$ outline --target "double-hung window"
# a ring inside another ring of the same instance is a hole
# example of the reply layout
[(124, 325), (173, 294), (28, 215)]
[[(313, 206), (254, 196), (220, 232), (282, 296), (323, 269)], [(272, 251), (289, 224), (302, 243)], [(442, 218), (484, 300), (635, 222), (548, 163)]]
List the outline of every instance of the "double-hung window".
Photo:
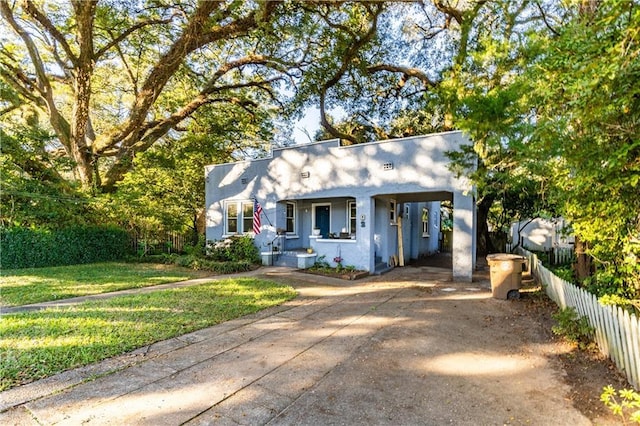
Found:
[(293, 202), (286, 202), (286, 234), (293, 236), (296, 235), (296, 204)]
[(429, 210), (426, 208), (422, 208), (422, 214), (421, 218), (422, 222), (422, 237), (429, 237)]
[(354, 235), (356, 232), (356, 225), (357, 221), (356, 210), (356, 202), (354, 201), (348, 201), (347, 204), (347, 208), (348, 218), (347, 222), (349, 226), (348, 231), (350, 235)]
[(225, 203), (225, 234), (228, 235), (252, 233), (253, 229), (253, 201), (229, 201)]
[(393, 225), (397, 225), (396, 210), (396, 200), (392, 198), (389, 202), (389, 216), (390, 224)]

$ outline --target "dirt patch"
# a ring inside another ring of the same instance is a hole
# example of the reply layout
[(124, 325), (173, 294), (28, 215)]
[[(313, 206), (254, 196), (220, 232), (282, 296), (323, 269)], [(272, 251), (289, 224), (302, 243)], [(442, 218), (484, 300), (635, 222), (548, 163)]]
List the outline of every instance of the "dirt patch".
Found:
[(339, 271), (335, 269), (301, 269), (297, 271), (299, 272), (322, 276), (347, 280), (355, 280), (363, 278), (369, 276), (369, 273), (366, 271)]
[(573, 406), (596, 424), (620, 424), (621, 419), (610, 412), (599, 399), (604, 386), (611, 385), (617, 389), (632, 387), (617, 369), (612, 361), (600, 354), (595, 346), (585, 350), (579, 348), (574, 344), (556, 335), (551, 331), (555, 321), (551, 316), (559, 308), (538, 288), (532, 288), (521, 292), (521, 299), (513, 303), (520, 303), (533, 323), (537, 324), (540, 335), (550, 343), (550, 356), (556, 359), (562, 366), (566, 374), (563, 381), (572, 388), (568, 396)]

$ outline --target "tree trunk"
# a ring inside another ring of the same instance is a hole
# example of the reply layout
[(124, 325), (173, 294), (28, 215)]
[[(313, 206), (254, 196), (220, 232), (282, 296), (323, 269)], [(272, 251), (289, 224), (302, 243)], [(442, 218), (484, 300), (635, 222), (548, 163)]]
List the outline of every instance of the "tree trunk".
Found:
[(195, 247), (199, 242), (199, 238), (201, 234), (199, 233), (198, 226), (198, 216), (197, 212), (193, 214), (192, 221), (192, 242)]
[(492, 243), (488, 227), (488, 214), (494, 200), (494, 196), (485, 196), (478, 202), (477, 209), (477, 251), (478, 255), (484, 255), (492, 253), (496, 251)]
[(74, 86), (76, 100), (74, 104), (71, 131), (71, 144), (73, 157), (80, 180), (85, 188), (91, 187), (93, 183), (93, 176), (92, 157), (90, 149), (87, 145), (87, 131), (89, 116), (89, 105), (91, 86), (90, 82), (91, 68), (78, 68)]
[(93, 183), (93, 174), (92, 155), (87, 143), (91, 89), (91, 79), (93, 72), (93, 26), (96, 3), (95, 1), (78, 1), (73, 4), (76, 16), (77, 28), (77, 38), (80, 49), (74, 72), (74, 102), (71, 123), (71, 145), (73, 158), (76, 163), (76, 167), (80, 180), (85, 188), (90, 188)]
[(588, 243), (581, 241), (576, 235), (575, 240), (575, 250), (576, 258), (575, 271), (577, 280), (580, 282), (591, 275), (591, 258), (586, 252), (588, 248)]

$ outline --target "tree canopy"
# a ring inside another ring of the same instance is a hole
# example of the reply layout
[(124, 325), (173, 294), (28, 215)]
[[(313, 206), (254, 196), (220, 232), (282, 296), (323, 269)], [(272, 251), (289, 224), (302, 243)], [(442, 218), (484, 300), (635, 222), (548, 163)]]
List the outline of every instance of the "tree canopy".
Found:
[(640, 290), (640, 4), (627, 1), (610, 1), (588, 8), (576, 8), (569, 22), (554, 30), (554, 37), (536, 40), (542, 53), (530, 66), (523, 78), (526, 90), (532, 94), (527, 102), (535, 117), (530, 140), (521, 148), (539, 164), (536, 173), (543, 173), (551, 179), (553, 201), (570, 222), (576, 235), (587, 244), (587, 249), (598, 265), (599, 272), (595, 277), (600, 291), (638, 297)]
[[(68, 222), (87, 220), (104, 203), (120, 206), (110, 215), (162, 222), (167, 226), (178, 217), (192, 229), (202, 203), (202, 165), (267, 151), (266, 143), (286, 143), (289, 123), (311, 105), (320, 109), (323, 136), (338, 137), (346, 144), (453, 129), (465, 130), (474, 145), (451, 156), (455, 168), (477, 163), (473, 178), (477, 188), (481, 247), (491, 250), (489, 227), (505, 228), (511, 220), (540, 215), (564, 215), (599, 266), (599, 279), (628, 296), (640, 291), (640, 224), (639, 57), (640, 6), (637, 1), (483, 0), (472, 1), (430, 0), (411, 2), (321, 1), (228, 1), (106, 0), (56, 2), (44, 0), (0, 0), (0, 93), (3, 223), (25, 223), (59, 219)], [(63, 213), (48, 205), (53, 199), (70, 203)], [(112, 193), (96, 204), (82, 194)], [(340, 121), (330, 117), (336, 107), (345, 113)], [(36, 203), (42, 208), (34, 214), (28, 208)]]
[(55, 136), (48, 151), (71, 160), (73, 176), (85, 187), (111, 191), (130, 169), (136, 154), (147, 150), (170, 132), (180, 130), (181, 124), (204, 106), (216, 104), (237, 105), (249, 111), (274, 106), (278, 101), (275, 92), (277, 85), (286, 83), (307, 60), (307, 46), (297, 42), (296, 17), (283, 11), (289, 5), (278, 2), (227, 2), (103, 1), (38, 2), (30, 0), (14, 2), (2, 0), (0, 6), (5, 31), (11, 31), (11, 37), (4, 37), (0, 55), (0, 71), (4, 84), (15, 96), (4, 99), (3, 110), (30, 108), (38, 112)]

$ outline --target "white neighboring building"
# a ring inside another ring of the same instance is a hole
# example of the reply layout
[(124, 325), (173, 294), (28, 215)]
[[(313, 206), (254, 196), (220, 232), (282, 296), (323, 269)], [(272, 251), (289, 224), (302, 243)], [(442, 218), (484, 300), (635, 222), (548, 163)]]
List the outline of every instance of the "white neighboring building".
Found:
[(553, 248), (566, 248), (573, 247), (575, 240), (573, 235), (568, 235), (565, 230), (567, 226), (563, 218), (549, 219), (536, 218), (532, 221), (526, 220), (512, 223), (510, 233), (511, 247), (515, 247), (519, 243), (518, 236), (518, 229), (522, 227), (520, 234), (521, 241), (519, 246), (537, 251), (549, 251)]

